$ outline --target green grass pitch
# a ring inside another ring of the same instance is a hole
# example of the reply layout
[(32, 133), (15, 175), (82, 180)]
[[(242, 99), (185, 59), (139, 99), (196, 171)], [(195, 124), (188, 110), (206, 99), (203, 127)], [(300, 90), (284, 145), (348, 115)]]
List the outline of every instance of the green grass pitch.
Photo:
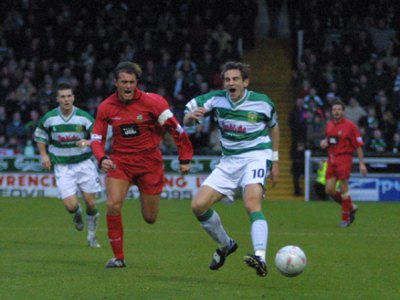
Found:
[[(400, 267), (400, 203), (358, 203), (360, 209), (354, 224), (348, 228), (339, 228), (335, 226), (339, 219), (339, 206), (331, 202), (315, 202), (265, 201), (263, 206), (269, 225), (268, 261), (270, 274), (264, 278), (256, 277), (255, 271), (244, 265), (242, 256), (252, 251), (249, 230), (249, 222), (241, 200), (231, 205), (217, 204), (214, 208), (218, 211), (228, 232), (239, 244), (238, 250), (227, 259), (224, 267), (217, 271), (210, 271), (208, 267), (215, 245), (202, 229), (191, 213), (189, 201), (162, 201), (158, 222), (150, 226), (142, 220), (138, 201), (127, 201), (122, 212), (125, 231), (125, 250), (127, 269), (104, 269), (105, 263), (113, 255), (108, 244), (105, 220), (105, 203), (99, 203), (101, 218), (98, 239), (102, 246), (98, 249), (88, 248), (86, 244), (86, 230), (80, 233), (74, 229), (71, 216), (66, 212), (59, 200), (38, 198), (12, 199), (0, 198), (0, 299), (41, 299), (198, 299), (266, 299), (309, 300), (400, 299), (399, 271)], [(273, 262), (276, 251), (281, 247), (290, 244), (299, 245), (307, 255), (308, 265), (304, 273), (294, 278), (285, 278), (275, 268)]]

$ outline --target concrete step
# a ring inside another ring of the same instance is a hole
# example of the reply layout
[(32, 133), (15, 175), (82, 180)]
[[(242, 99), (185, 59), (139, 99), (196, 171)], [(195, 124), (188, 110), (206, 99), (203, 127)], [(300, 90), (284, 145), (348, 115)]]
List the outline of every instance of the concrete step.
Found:
[(281, 135), (280, 142), (280, 171), (279, 182), (275, 187), (267, 186), (267, 199), (298, 200), (303, 198), (293, 196), (293, 187), (291, 171), (290, 149), (291, 141), (290, 130), (288, 124), (288, 116), (294, 104), (294, 100), (292, 96), (292, 89), (290, 84), (291, 72), (292, 72), (290, 63), (291, 59), (290, 44), (286, 40), (263, 38), (256, 40), (256, 49), (244, 53), (243, 61), (250, 64), (251, 68), (251, 74), (250, 89), (259, 92), (267, 94), (275, 103), (277, 107)]

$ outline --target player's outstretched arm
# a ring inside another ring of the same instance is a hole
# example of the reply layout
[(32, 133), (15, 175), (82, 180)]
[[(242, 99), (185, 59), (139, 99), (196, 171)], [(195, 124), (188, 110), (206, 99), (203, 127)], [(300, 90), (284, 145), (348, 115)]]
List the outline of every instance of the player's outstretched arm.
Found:
[(272, 128), (270, 130), (270, 135), (272, 143), (272, 152), (273, 150), (272, 159), (272, 167), (270, 179), (272, 181), (272, 185), (274, 186), (278, 183), (279, 177), (279, 152), (280, 134), (279, 125), (277, 124)]
[(78, 147), (83, 148), (87, 147), (91, 145), (91, 141), (90, 140), (82, 139), (78, 141), (77, 144)]
[(181, 174), (185, 175), (185, 174), (189, 173), (189, 172), (191, 168), (191, 164), (189, 163), (187, 164), (180, 164), (180, 170)]
[(37, 142), (37, 144), (41, 158), (41, 162), (43, 167), (47, 170), (51, 170), (52, 164), (46, 149), (47, 145), (45, 143)]
[(99, 164), (99, 168), (102, 171), (106, 173), (111, 170), (115, 170), (116, 168), (115, 164), (113, 162), (108, 156), (104, 156), (104, 157), (100, 159)]
[(186, 112), (184, 117), (183, 124), (186, 126), (191, 126), (193, 125), (201, 122), (201, 120), (204, 116), (207, 111), (206, 109), (202, 107), (198, 107), (192, 111)]
[(364, 176), (366, 176), (368, 172), (364, 160), (364, 155), (363, 151), (361, 147), (358, 147), (357, 150), (357, 154), (359, 159), (359, 163), (360, 173)]
[(328, 143), (326, 138), (320, 141), (320, 146), (322, 149), (326, 149), (328, 147)]

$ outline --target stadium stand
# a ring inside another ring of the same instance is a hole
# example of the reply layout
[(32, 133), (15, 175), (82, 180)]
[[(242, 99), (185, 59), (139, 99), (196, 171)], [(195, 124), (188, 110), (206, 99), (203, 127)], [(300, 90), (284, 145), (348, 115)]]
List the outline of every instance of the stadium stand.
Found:
[[(70, 82), (77, 92), (77, 105), (95, 115), (98, 103), (113, 91), (112, 68), (121, 60), (132, 60), (138, 62), (144, 71), (139, 88), (148, 91), (156, 91), (166, 97), (178, 118), (182, 117), (184, 103), (197, 93), (220, 87), (219, 69), (222, 62), (241, 58), (244, 49), (253, 47), (252, 34), (247, 35), (241, 30), (251, 28), (247, 18), (254, 18), (255, 2), (250, 0), (244, 2), (243, 6), (239, 7), (229, 0), (217, 1), (210, 0), (200, 1), (163, 1), (162, 5), (154, 1), (101, 1), (91, 2), (73, 0), (52, 2), (42, 1), (2, 1), (0, 5), (0, 75), (0, 118), (4, 119), (0, 127), (0, 148), (11, 149), (13, 153), (21, 153), (30, 136), (33, 122), (31, 110), (41, 115), (55, 106), (53, 92), (55, 85), (61, 82)], [(27, 127), (25, 134), (21, 134), (21, 123), (16, 131), (14, 112), (19, 112), (22, 125)]]
[[(71, 82), (77, 92), (77, 105), (95, 115), (99, 102), (113, 90), (112, 69), (119, 60), (131, 60), (139, 62), (144, 71), (139, 88), (148, 91), (156, 91), (166, 97), (177, 116), (181, 119), (184, 103), (194, 95), (222, 87), (219, 74), (221, 62), (232, 59), (243, 59), (253, 65), (252, 87), (268, 94), (279, 102), (279, 116), (283, 127), (282, 166), (283, 189), (291, 191), (292, 174), (301, 174), (299, 159), (302, 149), (318, 150), (319, 134), (329, 116), (329, 102), (336, 98), (344, 100), (358, 116), (356, 120), (366, 141), (366, 153), (370, 155), (394, 155), (398, 153), (400, 130), (400, 103), (399, 26), (400, 4), (395, 0), (311, 1), (306, 3), (294, 0), (279, 1), (243, 0), (239, 6), (234, 0), (174, 1), (163, 1), (161, 6), (157, 1), (119, 1), (103, 0), (92, 2), (74, 0), (48, 1), (17, 1), (5, 0), (0, 3), (0, 148), (3, 154), (17, 154), (22, 152), (30, 139), (38, 117), (55, 106), (53, 91), (56, 84), (65, 81)], [(219, 151), (215, 141), (215, 127), (212, 123), (202, 130), (201, 138), (193, 141), (196, 145), (197, 154), (213, 154)], [(297, 111), (297, 122), (289, 124), (289, 116), (297, 101), (304, 101), (303, 108)], [(166, 136), (162, 148), (168, 154), (176, 153)], [(279, 18), (271, 18), (271, 11), (279, 14)], [(299, 44), (299, 33), (304, 43)]]

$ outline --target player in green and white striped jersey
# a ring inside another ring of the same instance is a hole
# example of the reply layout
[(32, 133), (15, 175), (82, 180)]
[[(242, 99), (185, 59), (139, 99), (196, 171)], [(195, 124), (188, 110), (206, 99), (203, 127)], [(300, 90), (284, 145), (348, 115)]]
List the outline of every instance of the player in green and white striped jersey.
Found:
[(245, 263), (256, 270), (257, 276), (267, 276), (266, 254), (268, 235), (268, 225), (262, 210), (262, 201), (265, 191), (266, 180), (269, 175), (274, 185), (276, 183), (279, 175), (278, 156), (279, 139), (280, 135), (275, 104), (267, 95), (254, 92), (247, 89), (250, 81), (249, 76), (249, 65), (237, 62), (226, 62), (221, 73), (225, 89), (215, 91), (195, 97), (187, 103), (183, 125), (189, 126), (201, 121), (205, 115), (212, 115), (216, 121), (221, 133), (222, 158), (216, 167), (204, 182), (192, 200), (192, 210), (204, 229), (217, 242), (218, 247), (214, 254), (209, 269), (216, 270), (223, 266), (226, 257), (238, 249), (237, 243), (226, 233), (219, 216), (211, 207), (216, 202), (227, 198), (233, 202), (235, 188), (241, 187), (243, 191), (243, 201), (250, 219), (251, 227), (250, 229), (254, 253), (244, 256)]
[(73, 216), (73, 221), (77, 230), (82, 231), (84, 227), (82, 216), (82, 212), (77, 195), (78, 190), (81, 190), (86, 206), (86, 216), (88, 231), (87, 239), (89, 247), (100, 247), (96, 239), (96, 232), (98, 224), (99, 214), (96, 207), (96, 193), (101, 191), (100, 179), (97, 171), (97, 167), (91, 159), (92, 155), (90, 147), (90, 141), (87, 140), (93, 127), (94, 119), (91, 115), (73, 105), (75, 99), (71, 85), (62, 83), (57, 87), (56, 96), (59, 106), (45, 114), (40, 120), (34, 134), (34, 138), (37, 143), (41, 158), (42, 164), (45, 169), (50, 170), (54, 166), (57, 188), (65, 207)]

